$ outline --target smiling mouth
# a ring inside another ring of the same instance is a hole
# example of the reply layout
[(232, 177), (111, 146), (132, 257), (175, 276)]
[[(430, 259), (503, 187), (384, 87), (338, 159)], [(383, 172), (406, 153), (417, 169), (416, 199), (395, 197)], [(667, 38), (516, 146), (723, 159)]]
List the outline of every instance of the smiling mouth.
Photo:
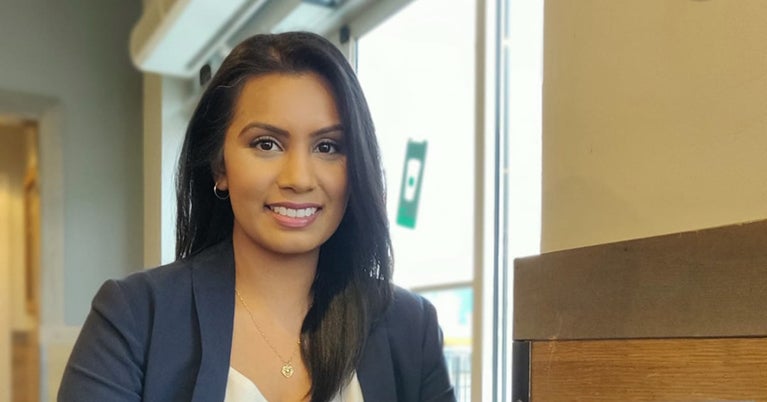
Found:
[(301, 208), (295, 209), (282, 206), (267, 206), (270, 210), (279, 215), (291, 218), (305, 218), (310, 217), (317, 213), (318, 209), (317, 207)]

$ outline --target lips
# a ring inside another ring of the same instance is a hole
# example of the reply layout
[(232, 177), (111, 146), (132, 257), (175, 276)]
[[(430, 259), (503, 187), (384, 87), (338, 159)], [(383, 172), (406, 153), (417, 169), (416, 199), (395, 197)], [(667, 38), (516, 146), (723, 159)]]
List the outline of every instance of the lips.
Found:
[(302, 228), (310, 225), (316, 218), (321, 210), (320, 206), (316, 204), (293, 204), (281, 203), (279, 204), (270, 204), (266, 206), (269, 211), (271, 211), (274, 218), (281, 226), (289, 228)]

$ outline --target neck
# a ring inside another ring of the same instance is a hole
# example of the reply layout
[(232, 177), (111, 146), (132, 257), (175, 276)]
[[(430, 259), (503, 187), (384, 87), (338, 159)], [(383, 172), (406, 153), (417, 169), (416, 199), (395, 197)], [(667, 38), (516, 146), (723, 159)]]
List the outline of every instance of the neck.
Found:
[(302, 320), (312, 300), (311, 289), (315, 277), (319, 255), (319, 249), (306, 253), (291, 255), (274, 253), (257, 246), (241, 232), (235, 231), (233, 238), (233, 245), (236, 275), (236, 287), (249, 304), (274, 316), (287, 318), (300, 316)]

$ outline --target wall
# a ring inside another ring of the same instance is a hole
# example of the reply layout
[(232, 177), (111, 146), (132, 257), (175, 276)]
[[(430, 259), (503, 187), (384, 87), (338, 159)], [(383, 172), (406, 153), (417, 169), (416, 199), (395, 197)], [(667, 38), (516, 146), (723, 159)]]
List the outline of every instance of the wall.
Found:
[(548, 251), (767, 218), (767, 187), (763, 178), (767, 167), (767, 40), (767, 27), (762, 16), (767, 15), (767, 2), (759, 0), (724, 1), (610, 0), (550, 0), (545, 3), (542, 251)]
[[(0, 309), (0, 355), (7, 358), (0, 360), (0, 401), (27, 397), (36, 398), (39, 391), (35, 381), (38, 377), (38, 364), (37, 317), (36, 310), (40, 294), (31, 295), (35, 300), (35, 310), (28, 310), (28, 280), (36, 283), (36, 261), (27, 261), (26, 254), (29, 248), (36, 249), (36, 242), (29, 243), (26, 230), (27, 220), (38, 216), (33, 187), (28, 193), (25, 187), (33, 180), (37, 161), (36, 135), (37, 129), (35, 124), (19, 119), (1, 117), (0, 122)], [(32, 269), (32, 277), (28, 278), (28, 269)]]
[(141, 268), (141, 208), (141, 77), (130, 65), (127, 52), (128, 34), (140, 11), (140, 4), (133, 2), (104, 2), (96, 0), (82, 0), (69, 2), (6, 0), (0, 18), (0, 57), (3, 73), (0, 77), (0, 88), (8, 90), (41, 95), (54, 99), (62, 105), (61, 143), (64, 190), (62, 199), (64, 219), (65, 323), (79, 325), (87, 313), (90, 300), (98, 285), (107, 277), (119, 276)]
[(42, 320), (43, 398), (48, 401), (55, 393), (61, 370), (78, 327), (88, 313), (90, 301), (98, 287), (106, 278), (122, 276), (142, 268), (142, 156), (141, 75), (132, 68), (128, 58), (128, 35), (140, 12), (141, 2), (106, 2), (95, 0), (60, 2), (45, 0), (3, 0), (0, 27), (0, 114), (11, 113), (38, 120), (40, 124), (40, 142), (42, 233)]

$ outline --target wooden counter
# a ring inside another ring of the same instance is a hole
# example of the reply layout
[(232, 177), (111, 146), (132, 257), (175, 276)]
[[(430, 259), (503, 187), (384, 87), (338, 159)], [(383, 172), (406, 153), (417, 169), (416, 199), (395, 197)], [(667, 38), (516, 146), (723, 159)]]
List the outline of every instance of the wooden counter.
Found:
[(607, 401), (640, 400), (650, 401), (767, 400), (767, 220), (750, 223), (554, 252), (516, 260), (514, 276), (515, 401)]

